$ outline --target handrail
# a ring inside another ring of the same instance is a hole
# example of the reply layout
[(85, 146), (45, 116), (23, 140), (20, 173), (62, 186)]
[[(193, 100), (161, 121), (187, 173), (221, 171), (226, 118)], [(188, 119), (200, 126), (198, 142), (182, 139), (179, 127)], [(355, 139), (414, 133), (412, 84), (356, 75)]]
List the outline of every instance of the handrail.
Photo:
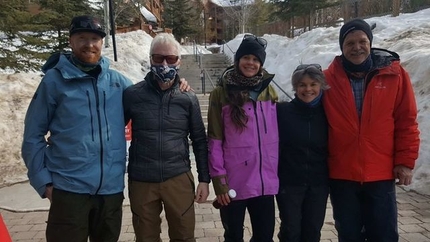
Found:
[(216, 85), (214, 84), (211, 78), (206, 69), (203, 69), (205, 73), (205, 75), (209, 78), (209, 82), (210, 82), (213, 88), (215, 88)]
[(293, 98), (284, 90), (273, 80), (272, 81), (285, 95), (289, 98), (291, 99), (289, 100), (293, 100)]
[(211, 89), (215, 88), (215, 85), (212, 80), (209, 74), (205, 68), (202, 68), (201, 71), (201, 83), (202, 87), (201, 89), (203, 94), (206, 94), (206, 77), (207, 77), (209, 81), (213, 88)]

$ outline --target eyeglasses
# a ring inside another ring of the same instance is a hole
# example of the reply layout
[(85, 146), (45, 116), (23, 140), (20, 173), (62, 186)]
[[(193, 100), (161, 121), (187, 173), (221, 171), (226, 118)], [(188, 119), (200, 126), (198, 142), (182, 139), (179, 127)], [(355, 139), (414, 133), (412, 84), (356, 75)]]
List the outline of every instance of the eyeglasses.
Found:
[(261, 37), (258, 37), (254, 35), (250, 34), (245, 34), (243, 38), (243, 40), (248, 39), (253, 39), (257, 41), (264, 49), (267, 47), (267, 40)]
[(299, 64), (301, 65), (297, 66), (294, 72), (302, 70), (307, 70), (309, 68), (315, 68), (319, 70), (320, 71), (322, 71), (322, 69), (321, 65), (317, 64)]
[(162, 63), (165, 59), (167, 63), (168, 64), (174, 64), (179, 60), (179, 56), (175, 55), (167, 55), (153, 54), (152, 53), (151, 58), (155, 63)]

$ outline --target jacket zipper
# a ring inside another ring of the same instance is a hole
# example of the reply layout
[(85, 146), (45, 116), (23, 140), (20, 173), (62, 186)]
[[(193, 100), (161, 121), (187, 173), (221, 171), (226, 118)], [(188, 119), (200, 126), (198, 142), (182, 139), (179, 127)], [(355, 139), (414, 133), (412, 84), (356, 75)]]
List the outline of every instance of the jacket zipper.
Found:
[(103, 166), (103, 162), (104, 156), (103, 158), (104, 151), (102, 135), (101, 119), (100, 106), (100, 102), (98, 92), (97, 81), (94, 77), (92, 80), (92, 83), (95, 95), (96, 105), (97, 116), (98, 120), (99, 132), (100, 152), (100, 176), (99, 185), (97, 189), (95, 194), (99, 194), (98, 193), (101, 188), (103, 181), (103, 173), (104, 175)]
[(106, 93), (107, 92), (103, 91), (103, 103), (104, 101), (103, 108), (105, 120), (106, 130), (107, 141), (108, 140), (109, 142), (110, 138), (109, 131), (109, 127), (107, 118), (106, 107)]
[(260, 103), (260, 110), (263, 118), (264, 130), (265, 134), (267, 134), (267, 127), (266, 120), (262, 105), (262, 102), (258, 102)]
[(89, 110), (90, 116), (91, 127), (91, 131), (92, 141), (95, 141), (94, 130), (94, 126), (93, 121), (94, 123), (92, 112), (91, 104), (91, 100), (90, 95), (88, 91), (86, 91), (86, 93), (88, 101)]
[[(309, 161), (310, 157), (309, 152), (309, 145), (306, 149), (306, 153), (305, 170), (306, 168), (305, 177), (305, 185), (308, 185), (308, 181), (309, 177), (308, 178), (309, 172)], [(309, 116), (308, 123), (308, 141), (310, 145), (312, 139), (311, 138), (311, 120)]]
[(160, 114), (158, 115), (159, 117), (159, 127), (160, 125), (159, 134), (159, 145), (160, 149), (159, 153), (159, 157), (160, 163), (159, 161), (160, 167), (160, 180), (163, 181), (164, 181), (163, 176), (164, 165), (163, 167), (164, 162), (162, 160), (163, 147), (162, 143), (163, 143), (162, 137), (164, 136), (162, 135), (163, 129), (163, 118), (164, 120), (163, 113), (165, 97), (165, 93), (159, 92), (160, 96), (161, 94), (160, 103), (161, 101), (159, 110)]
[(256, 125), (258, 140), (259, 161), (259, 172), (262, 191), (262, 195), (264, 195), (265, 194), (264, 189), (264, 185), (262, 173), (262, 157), (261, 144), (261, 140), (260, 133), (258, 116), (257, 109), (257, 103), (253, 101), (250, 101), (253, 103), (255, 119), (256, 119)]

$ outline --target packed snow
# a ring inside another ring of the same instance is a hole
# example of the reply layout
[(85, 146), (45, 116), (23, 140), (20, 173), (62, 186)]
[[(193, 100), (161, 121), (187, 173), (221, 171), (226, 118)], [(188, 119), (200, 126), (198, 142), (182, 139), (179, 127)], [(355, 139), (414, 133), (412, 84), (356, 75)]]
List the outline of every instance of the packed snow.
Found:
[[(397, 17), (385, 16), (366, 19), (369, 24), (375, 23), (373, 47), (385, 48), (400, 54), (402, 64), (409, 73), (414, 87), (419, 113), (418, 120), (421, 133), (421, 139), (420, 154), (415, 166), (413, 182), (408, 188), (423, 194), (430, 194), (430, 141), (429, 137), (430, 121), (430, 8), (410, 14), (402, 14)], [(19, 181), (26, 180), (26, 170), (20, 155), (24, 118), (27, 107), (37, 86), (41, 79), (41, 73), (23, 73), (7, 74), (6, 70), (0, 70), (0, 109), (2, 120), (0, 124), (0, 133), (3, 137), (0, 141), (0, 187)], [(292, 72), (299, 63), (320, 63), (323, 68), (327, 67), (335, 56), (340, 54), (338, 39), (339, 27), (330, 27), (328, 28), (318, 28), (303, 34), (293, 39), (276, 35), (263, 35), (268, 42), (265, 68), (276, 75), (274, 80), (291, 96), (292, 94), (290, 80)], [(118, 62), (113, 61), (114, 57), (112, 46), (104, 48), (103, 54), (111, 60), (111, 67), (121, 72), (135, 82), (141, 81), (149, 69), (149, 48), (152, 37), (140, 30), (128, 33), (116, 35)], [(232, 58), (244, 35), (239, 35), (220, 48), (227, 55)], [(181, 54), (192, 54), (196, 52), (203, 54), (211, 53), (199, 45), (197, 52), (194, 46), (183, 46)], [(286, 95), (279, 90), (280, 96), (284, 99), (288, 100)]]

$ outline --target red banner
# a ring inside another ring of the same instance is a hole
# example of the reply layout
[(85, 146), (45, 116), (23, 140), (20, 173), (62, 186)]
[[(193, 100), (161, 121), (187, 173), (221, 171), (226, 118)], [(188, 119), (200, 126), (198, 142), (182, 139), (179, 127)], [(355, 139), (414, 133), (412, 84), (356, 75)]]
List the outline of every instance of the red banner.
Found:
[(132, 137), (132, 132), (131, 121), (126, 125), (125, 130), (125, 135), (126, 141), (131, 141)]

